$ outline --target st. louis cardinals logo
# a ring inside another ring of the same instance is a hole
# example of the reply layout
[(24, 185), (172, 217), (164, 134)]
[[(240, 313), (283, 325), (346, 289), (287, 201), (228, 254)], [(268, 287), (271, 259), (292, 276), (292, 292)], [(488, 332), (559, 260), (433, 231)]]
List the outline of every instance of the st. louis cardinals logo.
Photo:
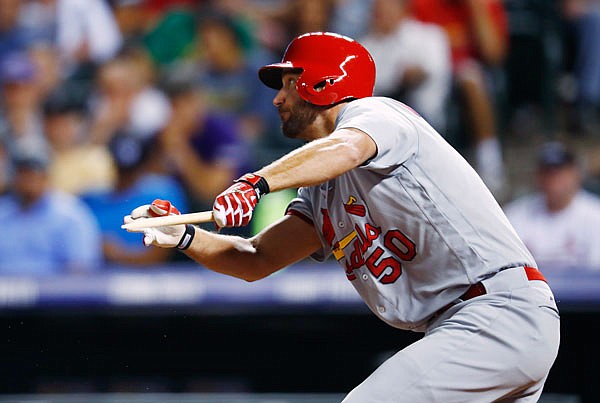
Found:
[[(355, 223), (353, 230), (336, 242), (333, 226), (327, 209), (321, 209), (323, 220), (323, 234), (327, 242), (332, 247), (334, 258), (345, 266), (347, 278), (352, 281), (356, 279), (355, 270), (364, 265), (381, 284), (392, 284), (402, 275), (402, 262), (412, 261), (416, 255), (416, 244), (398, 229), (391, 229), (382, 234), (382, 228), (367, 222)], [(348, 202), (344, 204), (344, 210), (350, 215), (360, 217), (366, 217), (367, 210), (364, 204), (357, 203), (357, 197), (350, 196)]]
[(362, 217), (366, 216), (366, 209), (364, 205), (358, 204), (356, 203), (357, 199), (356, 197), (351, 195), (349, 198), (348, 202), (344, 204), (344, 208), (347, 213), (349, 214), (356, 215)]

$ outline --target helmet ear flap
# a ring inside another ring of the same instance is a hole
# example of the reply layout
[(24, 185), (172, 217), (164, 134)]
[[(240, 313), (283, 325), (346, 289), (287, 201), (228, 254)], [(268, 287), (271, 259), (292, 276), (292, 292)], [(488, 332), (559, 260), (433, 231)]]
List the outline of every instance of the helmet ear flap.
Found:
[(318, 69), (312, 70), (306, 69), (297, 80), (296, 87), (300, 97), (315, 105), (331, 105), (339, 101), (339, 95), (337, 89), (335, 88), (336, 80), (332, 77), (324, 77), (318, 74)]

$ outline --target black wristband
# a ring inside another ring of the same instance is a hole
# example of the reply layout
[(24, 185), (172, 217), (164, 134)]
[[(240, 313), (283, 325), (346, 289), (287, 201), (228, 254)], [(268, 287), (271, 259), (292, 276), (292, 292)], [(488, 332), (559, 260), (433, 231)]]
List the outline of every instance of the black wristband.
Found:
[(257, 196), (259, 199), (264, 195), (270, 193), (270, 188), (265, 178), (261, 176), (254, 174), (250, 173), (245, 175), (234, 181), (235, 182), (243, 182), (247, 183), (252, 186), (255, 191)]
[(261, 176), (259, 180), (254, 186), (256, 190), (257, 188), (260, 193), (259, 194), (259, 198), (263, 195), (268, 194), (270, 191), (269, 186), (265, 178)]
[(195, 234), (195, 227), (191, 224), (186, 224), (186, 228), (185, 231), (176, 247), (180, 250), (184, 250), (188, 249), (192, 242), (194, 238)]

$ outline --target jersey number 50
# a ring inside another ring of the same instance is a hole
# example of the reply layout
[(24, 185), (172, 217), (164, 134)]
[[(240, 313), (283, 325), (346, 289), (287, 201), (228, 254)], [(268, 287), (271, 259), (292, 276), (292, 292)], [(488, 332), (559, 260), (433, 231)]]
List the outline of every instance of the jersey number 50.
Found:
[(394, 283), (402, 273), (402, 266), (401, 261), (411, 261), (416, 255), (416, 248), (414, 243), (401, 232), (398, 230), (389, 230), (384, 237), (384, 247), (396, 256), (390, 256), (381, 258), (384, 253), (384, 249), (378, 246), (369, 256), (365, 261), (365, 265), (375, 278), (378, 278), (382, 284), (387, 284)]

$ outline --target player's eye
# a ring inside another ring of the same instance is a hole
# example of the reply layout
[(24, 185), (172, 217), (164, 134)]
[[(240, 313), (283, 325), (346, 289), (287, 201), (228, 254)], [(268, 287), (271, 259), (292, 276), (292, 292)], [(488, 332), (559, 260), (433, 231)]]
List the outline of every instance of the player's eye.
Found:
[(295, 86), (298, 78), (296, 75), (288, 74), (290, 75), (285, 75), (283, 79), (283, 82), (286, 87)]

